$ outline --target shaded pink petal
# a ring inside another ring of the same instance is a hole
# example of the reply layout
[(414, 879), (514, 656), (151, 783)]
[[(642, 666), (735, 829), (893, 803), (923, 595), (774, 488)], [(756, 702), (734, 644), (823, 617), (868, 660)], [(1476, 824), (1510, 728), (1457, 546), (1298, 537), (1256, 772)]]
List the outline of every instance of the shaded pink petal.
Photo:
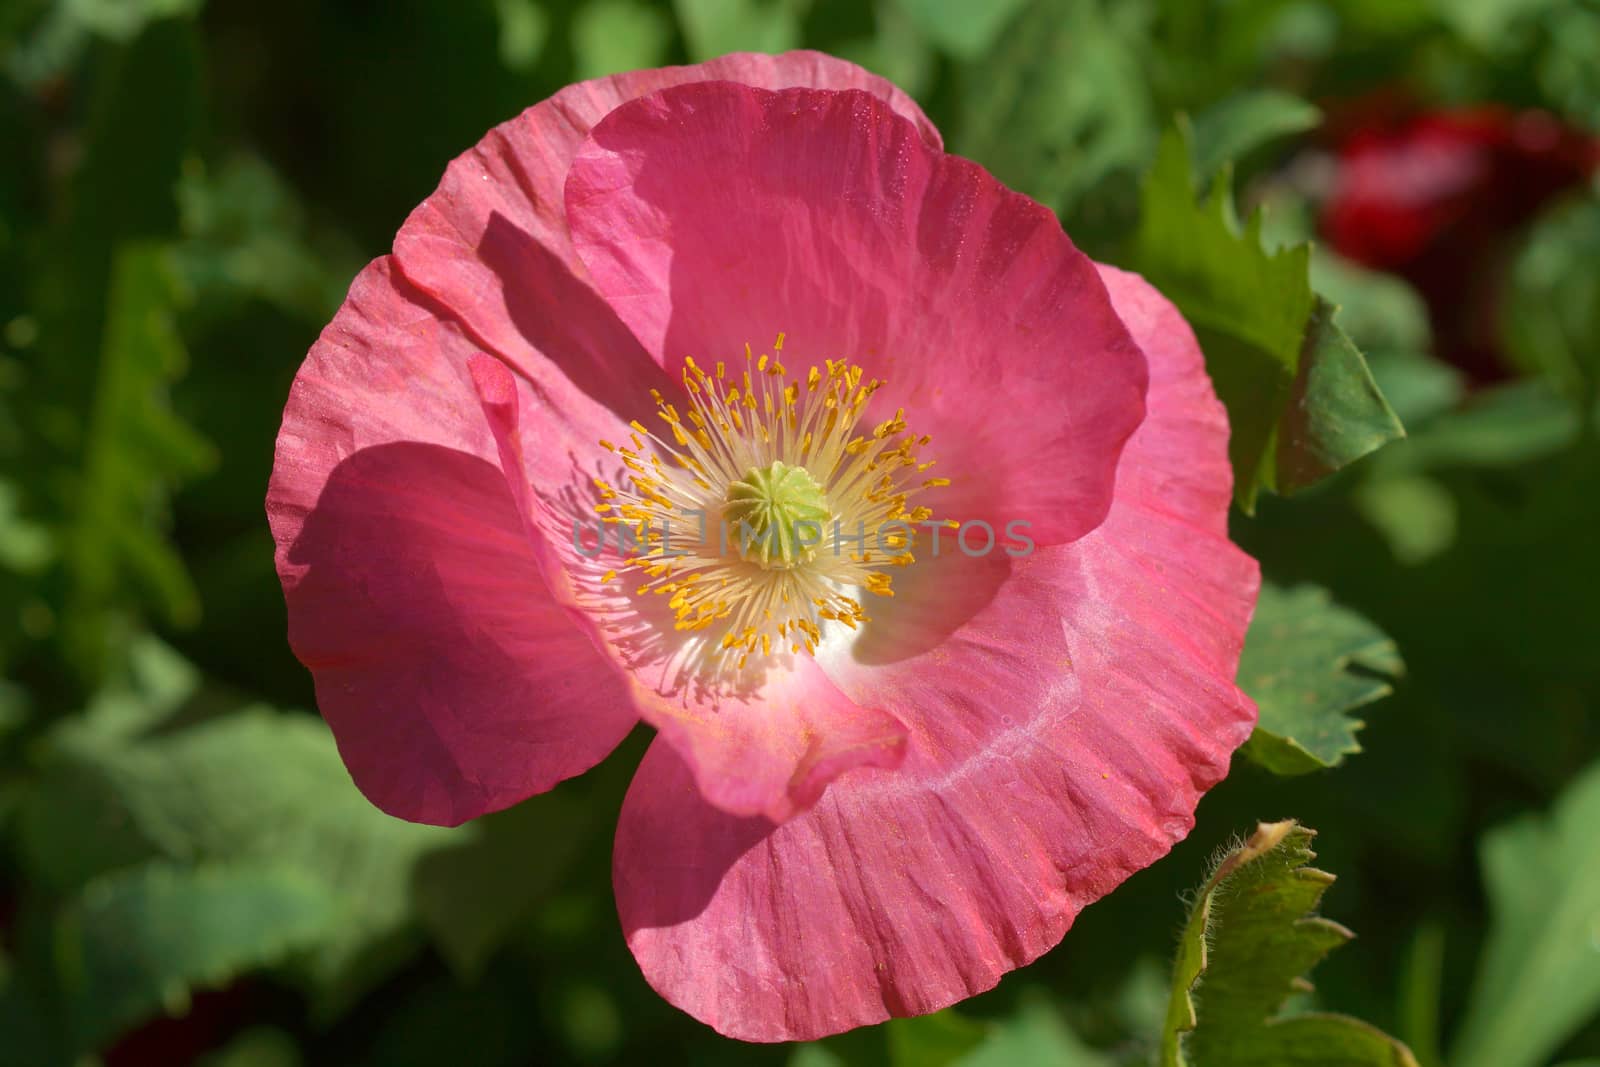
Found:
[(620, 104), (671, 85), (724, 79), (768, 88), (801, 87), (866, 90), (909, 118), (932, 146), (940, 144), (938, 133), (912, 100), (890, 83), (850, 63), (817, 52), (797, 51), (779, 55), (733, 54), (699, 65), (634, 71), (572, 85), (488, 132), (480, 143), (450, 164), (439, 187), (409, 217), (395, 239), (395, 259), (408, 279), (453, 312), (484, 347), (539, 384), (558, 412), (595, 402), (627, 414), (649, 404), (648, 389), (654, 385), (647, 356), (588, 285), (567, 238), (562, 191), (572, 159), (594, 125)]
[(373, 802), (394, 816), (451, 825), (516, 802), (592, 766), (608, 753), (637, 720), (628, 687), (550, 590), (515, 495), (521, 477), (508, 481), (491, 423), (516, 416), (515, 384), (499, 364), (480, 354), (454, 324), (380, 258), (358, 276), (344, 307), (313, 348), (294, 383), (282, 426), (267, 504), (288, 608), (291, 645), (315, 677), (318, 701), (356, 783)]
[(837, 775), (856, 767), (891, 768), (899, 765), (905, 754), (906, 728), (892, 715), (871, 706), (859, 706), (837, 688), (812, 659), (800, 657), (792, 670), (775, 670), (760, 691), (746, 697), (701, 698), (676, 707), (660, 699), (643, 702), (643, 715), (659, 730), (662, 739), (680, 752), (707, 803), (735, 815), (759, 815), (780, 823), (813, 804)]
[(597, 288), (655, 357), (676, 368), (687, 355), (707, 361), (735, 357), (749, 343), (761, 349), (785, 332), (784, 360), (792, 369), (844, 356), (890, 382), (875, 404), (905, 407), (912, 430), (933, 434), (930, 454), (954, 484), (925, 500), (942, 518), (1029, 521), (1038, 544), (1068, 542), (1098, 525), (1109, 506), (1118, 455), (1144, 414), (1145, 362), (1115, 313), (1092, 263), (1072, 245), (1049, 210), (1007, 189), (976, 164), (943, 153), (889, 107), (864, 93), (791, 90), (776, 93), (722, 82), (675, 87), (620, 107), (598, 125), (573, 163), (566, 185), (567, 216), (574, 243)]
[[(842, 774), (812, 809), (778, 826), (723, 816), (697, 797), (676, 754), (660, 743), (651, 748), (625, 801), (614, 859), (614, 879), (625, 935), (648, 980), (669, 1000), (731, 1037), (769, 1041), (812, 1038), (899, 1015), (929, 1012), (991, 987), (1004, 975), (1054, 946), (1081, 909), (1160, 856), (1189, 830), (1199, 796), (1226, 773), (1231, 753), (1251, 732), (1255, 709), (1231, 683), (1259, 581), (1254, 563), (1227, 541), (1227, 428), (1191, 332), (1171, 305), (1135, 276), (1103, 270), (1112, 298), (1151, 362), (1149, 416), (1128, 445), (1118, 476), (1117, 497), (1104, 524), (1074, 544), (1041, 550), (1024, 559), (942, 557), (907, 594), (931, 609), (883, 627), (826, 667), (856, 700), (878, 702), (908, 725), (906, 760), (893, 774)], [(951, 595), (963, 601), (955, 612), (935, 610)]]
[[(593, 520), (591, 478), (619, 481), (624, 474), (598, 441), (623, 437), (627, 420), (651, 411), (650, 389), (672, 393), (675, 385), (591, 287), (569, 244), (561, 193), (569, 163), (594, 124), (620, 103), (664, 87), (709, 79), (728, 79), (767, 87), (812, 86), (866, 90), (908, 116), (935, 146), (939, 135), (905, 94), (856, 66), (818, 53), (797, 52), (779, 56), (732, 55), (698, 66), (634, 72), (571, 86), (496, 129), (450, 165), (436, 192), (415, 210), (396, 237), (394, 259), (401, 273), (474, 343), (518, 372), (514, 385), (500, 380), (482, 365), (474, 372), (498, 433), (498, 464), (524, 477), (529, 499), (521, 505), (552, 556), (545, 569), (558, 600), (605, 617), (620, 599), (599, 580), (616, 558), (590, 558), (573, 545), (572, 525)], [(753, 699), (687, 697), (665, 685), (632, 691), (648, 719), (681, 744), (706, 782), (707, 795), (736, 811), (761, 811), (779, 818), (813, 799), (823, 782), (841, 767), (898, 760), (904, 735), (894, 718), (854, 706), (818, 674), (805, 716), (771, 714), (766, 702), (793, 703), (784, 685), (770, 686)], [(656, 664), (625, 649), (619, 655), (644, 677)], [(638, 623), (638, 604), (623, 603), (620, 614), (628, 624)], [(670, 658), (671, 624), (662, 653)]]

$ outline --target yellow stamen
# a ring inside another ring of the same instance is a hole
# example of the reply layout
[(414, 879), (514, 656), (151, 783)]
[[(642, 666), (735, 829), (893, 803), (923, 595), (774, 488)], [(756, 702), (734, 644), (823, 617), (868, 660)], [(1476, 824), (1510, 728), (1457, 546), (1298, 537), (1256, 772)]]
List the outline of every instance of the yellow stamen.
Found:
[[(932, 519), (932, 508), (907, 504), (917, 493), (949, 485), (949, 479), (919, 477), (933, 462), (916, 455), (931, 439), (908, 434), (904, 409), (872, 426), (862, 424), (870, 399), (885, 383), (845, 360), (829, 360), (792, 378), (779, 358), (785, 336), (779, 333), (770, 353), (756, 354), (746, 345), (744, 369), (729, 376), (726, 362), (717, 361), (711, 374), (687, 358), (681, 375), (688, 407), (683, 411), (658, 393), (651, 393), (664, 428), (660, 435), (634, 420), (632, 448), (601, 442), (631, 473), (626, 488), (595, 479), (603, 521), (632, 523), (637, 544), (626, 548), (621, 569), (646, 578), (638, 592), (665, 595), (676, 629), (691, 633), (716, 628), (705, 646), (734, 671), (784, 652), (813, 654), (823, 638), (822, 622), (853, 630), (870, 620), (855, 593), (893, 596), (891, 570), (912, 564), (917, 525)], [(741, 532), (767, 541), (741, 548)], [(804, 522), (804, 529), (782, 529), (784, 521)]]

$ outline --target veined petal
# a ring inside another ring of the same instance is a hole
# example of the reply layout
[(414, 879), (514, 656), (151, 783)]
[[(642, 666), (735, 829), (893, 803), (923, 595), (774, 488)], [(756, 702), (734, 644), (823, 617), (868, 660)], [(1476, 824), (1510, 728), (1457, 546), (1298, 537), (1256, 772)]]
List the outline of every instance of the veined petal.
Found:
[[(679, 741), (701, 773), (709, 796), (731, 808), (783, 817), (809, 802), (841, 766), (883, 765), (899, 758), (903, 735), (895, 718), (856, 707), (812, 668), (809, 686), (822, 696), (779, 716), (772, 707), (788, 707), (801, 680), (779, 674), (752, 694), (688, 694), (669, 680), (673, 628), (638, 641), (646, 606), (602, 580), (616, 560), (578, 549), (594, 505), (592, 479), (618, 477), (618, 465), (599, 443), (627, 435), (626, 421), (649, 403), (653, 388), (674, 396), (678, 388), (591, 287), (566, 235), (561, 192), (571, 160), (594, 124), (621, 103), (675, 84), (727, 79), (775, 88), (797, 85), (867, 91), (908, 117), (926, 141), (939, 145), (938, 133), (904, 92), (850, 63), (808, 51), (778, 55), (736, 54), (695, 66), (633, 72), (571, 86), (492, 131), (448, 168), (439, 188), (407, 220), (395, 239), (394, 264), (410, 300), (430, 310), (441, 323), (418, 322), (419, 315), (402, 308), (401, 321), (454, 339), (425, 372), (459, 384), (467, 380), (467, 359), (496, 433), (494, 442), (477, 442), (479, 455), (505, 470), (519, 511), (533, 526), (530, 541), (546, 553), (544, 573), (559, 607), (582, 630), (602, 635), (602, 660), (626, 664), (627, 690), (653, 724)], [(512, 382), (481, 361), (492, 355), (515, 373)], [(485, 425), (482, 412), (439, 415)], [(363, 560), (369, 580), (379, 560)], [(370, 358), (387, 358), (376, 343)], [(325, 525), (328, 542), (340, 533)]]
[(504, 365), (486, 355), (474, 355), (467, 362), (511, 489), (513, 518), (520, 520), (550, 588), (551, 598), (567, 610), (569, 627), (588, 636), (626, 680), (632, 704), (687, 760), (705, 798), (734, 814), (758, 814), (779, 822), (814, 803), (835, 775), (856, 767), (895, 767), (904, 754), (905, 729), (894, 716), (848, 699), (809, 657), (795, 656), (767, 671), (740, 676), (738, 686), (718, 684), (685, 667), (670, 619), (653, 598), (625, 595), (595, 580), (596, 560), (583, 557), (574, 539), (555, 547), (543, 534), (537, 505), (525, 487), (527, 467), (517, 379)]
[(682, 754), (681, 759), (705, 802), (735, 816), (754, 815), (778, 824), (813, 805), (836, 776), (856, 768), (895, 768), (905, 756), (906, 729), (898, 719), (874, 706), (857, 704), (837, 687), (810, 658), (797, 658), (793, 669), (775, 673), (760, 690), (747, 696), (727, 695), (713, 702), (699, 701), (674, 710), (647, 705), (646, 715), (661, 733), (656, 748), (664, 742)]
[(459, 317), (475, 340), (540, 386), (557, 408), (596, 402), (624, 412), (639, 404), (655, 381), (648, 366), (650, 359), (593, 290), (570, 245), (563, 203), (563, 188), (571, 162), (592, 128), (619, 105), (664, 88), (694, 82), (727, 81), (770, 88), (858, 89), (881, 99), (915, 125), (920, 137), (937, 148), (940, 136), (914, 102), (891, 83), (843, 60), (812, 51), (795, 51), (777, 55), (734, 53), (703, 64), (633, 71), (571, 85), (494, 129), (448, 167), (438, 189), (413, 211), (395, 238), (395, 259), (408, 279)]
[(1074, 247), (1048, 209), (1006, 189), (982, 168), (931, 146), (913, 124), (867, 93), (794, 90), (775, 92), (723, 82), (670, 88), (619, 107), (596, 127), (574, 161), (566, 185), (567, 223), (593, 284), (655, 358), (676, 370), (688, 355), (708, 364), (785, 333), (784, 361), (794, 367), (842, 357), (889, 381), (873, 401), (888, 413), (903, 405), (909, 420), (932, 436), (939, 474), (953, 483), (928, 502), (940, 516), (1004, 525), (1022, 519), (1039, 545), (1068, 542), (1095, 528), (1106, 516), (1121, 448), (1142, 418), (1147, 374), (1143, 357), (1114, 311), (1092, 263)]
[(413, 821), (452, 824), (504, 807), (589, 768), (607, 754), (638, 719), (627, 684), (551, 591), (533, 535), (516, 502), (522, 474), (505, 470), (484, 406), (488, 400), (469, 369), (471, 359), (488, 360), (430, 300), (395, 275), (389, 260), (380, 258), (359, 275), (344, 306), (311, 351), (291, 389), (266, 502), (288, 609), (290, 645), (315, 678), (318, 702), (358, 786), (379, 808)]
[(667, 999), (731, 1037), (768, 1041), (812, 1038), (896, 1016), (931, 1012), (983, 990), (1055, 945), (1081, 909), (1163, 854), (1190, 829), (1197, 799), (1226, 773), (1231, 754), (1253, 728), (1254, 706), (1232, 683), (1258, 584), (1256, 565), (1226, 539), (1231, 484), (1225, 417), (1207, 379), (1194, 335), (1169, 303), (1137, 277), (1103, 268), (1112, 299), (1151, 362), (1149, 416), (1127, 445), (1110, 514), (1100, 527), (1078, 541), (1009, 560), (948, 557), (916, 594), (930, 610), (950, 595), (970, 601), (874, 639), (870, 628), (849, 653), (823, 662), (847, 695), (880, 705), (907, 724), (905, 760), (892, 775), (841, 774), (813, 808), (776, 827), (725, 816), (687, 789), (681, 760), (658, 744), (648, 754), (625, 801), (614, 858), (615, 889), (627, 939), (647, 978)]

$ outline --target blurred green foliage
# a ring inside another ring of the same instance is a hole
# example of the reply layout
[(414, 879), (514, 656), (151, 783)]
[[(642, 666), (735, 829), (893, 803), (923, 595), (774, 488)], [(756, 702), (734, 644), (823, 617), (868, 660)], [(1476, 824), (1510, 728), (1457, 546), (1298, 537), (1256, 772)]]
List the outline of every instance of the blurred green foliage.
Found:
[[(1590, 0), (461, 0), (210, 0), (11, 0), (0, 7), (0, 917), (0, 1064), (201, 1062), (232, 1066), (661, 1062), (1112, 1067), (1157, 1057), (1181, 894), (1209, 870), (1208, 853), (1262, 819), (1292, 816), (1320, 829), (1321, 864), (1341, 875), (1326, 912), (1363, 935), (1320, 964), (1302, 1007), (1334, 1006), (1405, 1040), (1424, 1067), (1517, 1067), (1600, 1058), (1600, 875), (1594, 846), (1600, 714), (1597, 395), (1600, 391), (1600, 200), (1591, 187), (1506, 238), (1499, 276), (1510, 381), (1474, 384), (1431, 352), (1429, 318), (1409, 286), (1309, 245), (1343, 103), (1396, 86), (1429, 103), (1541, 107), (1593, 131), (1600, 122), (1600, 7)], [(388, 820), (355, 792), (314, 707), (308, 674), (291, 657), (261, 504), (288, 382), (360, 264), (380, 252), (450, 159), (503, 119), (578, 78), (740, 49), (820, 48), (867, 64), (913, 92), (957, 150), (1056, 210), (1082, 248), (1160, 282), (1193, 320), (1233, 417), (1241, 504), (1234, 531), (1271, 581), (1240, 680), (1262, 704), (1262, 729), (1173, 854), (1082, 915), (1060, 949), (957, 1010), (792, 1048), (735, 1046), (681, 1015), (648, 990), (626, 949), (610, 902), (609, 835), (643, 735), (592, 774), (474, 825), (443, 831)]]
[(1484, 879), (1493, 921), (1457, 1045), (1456, 1062), (1464, 1066), (1529, 1067), (1545, 1062), (1551, 1051), (1600, 1008), (1600, 969), (1593, 958), (1600, 949), (1600, 850), (1594, 847), (1595, 828), (1600, 822), (1600, 765), (1593, 766), (1568, 787), (1548, 821), (1528, 815), (1486, 833), (1481, 846)]

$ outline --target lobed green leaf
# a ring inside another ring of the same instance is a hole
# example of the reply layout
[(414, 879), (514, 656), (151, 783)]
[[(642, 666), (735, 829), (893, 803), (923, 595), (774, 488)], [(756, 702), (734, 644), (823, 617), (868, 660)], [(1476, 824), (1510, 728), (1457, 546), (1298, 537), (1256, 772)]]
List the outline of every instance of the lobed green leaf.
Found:
[(1242, 751), (1256, 762), (1279, 775), (1299, 774), (1338, 765), (1346, 756), (1362, 751), (1355, 735), (1365, 724), (1348, 713), (1388, 695), (1404, 667), (1393, 641), (1359, 614), (1334, 604), (1327, 591), (1309, 584), (1286, 589), (1264, 582), (1240, 663), (1238, 683), (1258, 704), (1259, 724)]
[(1198, 893), (1180, 937), (1167, 1019), (1162, 1031), (1161, 1067), (1417, 1067), (1407, 1047), (1358, 1019), (1332, 1014), (1281, 1014), (1290, 994), (1311, 989), (1303, 975), (1328, 953), (1353, 937), (1346, 928), (1314, 913), (1334, 876), (1308, 866), (1314, 832), (1292, 821), (1260, 824), (1248, 840), (1225, 854)]
[(1187, 130), (1182, 125), (1164, 135), (1143, 189), (1141, 221), (1134, 240), (1132, 264), (1177, 305), (1195, 331), (1219, 395), (1229, 412), (1236, 501), (1249, 513), (1261, 489), (1287, 494), (1303, 489), (1403, 433), (1398, 419), (1379, 391), (1363, 358), (1333, 319), (1334, 308), (1315, 294), (1309, 281), (1310, 249), (1304, 244), (1269, 252), (1263, 244), (1259, 212), (1242, 227), (1236, 222), (1227, 172), (1214, 181), (1209, 194), (1197, 201)]

